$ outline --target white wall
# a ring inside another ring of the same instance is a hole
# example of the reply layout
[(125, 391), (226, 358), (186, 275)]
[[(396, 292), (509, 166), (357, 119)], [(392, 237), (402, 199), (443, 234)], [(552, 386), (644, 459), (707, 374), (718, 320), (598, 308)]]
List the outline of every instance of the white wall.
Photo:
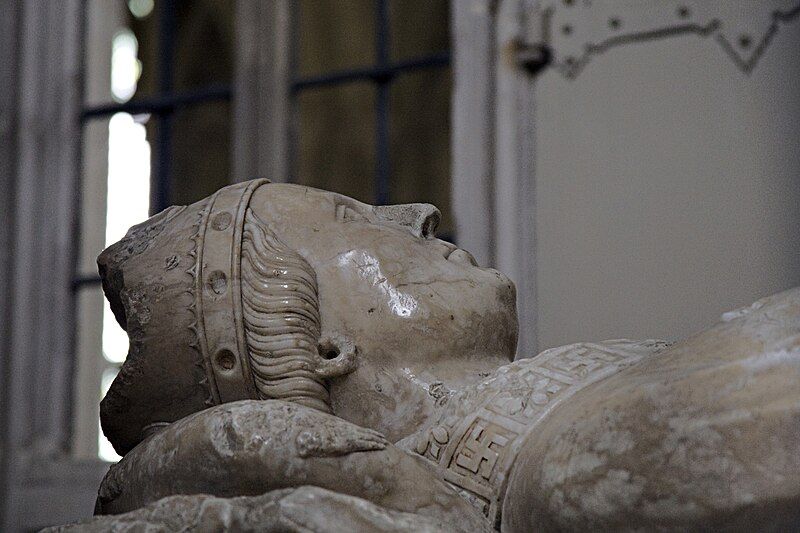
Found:
[(741, 72), (713, 39), (690, 35), (621, 46), (594, 58), (575, 79), (567, 79), (554, 70), (546, 70), (535, 84), (535, 193), (536, 271), (538, 348), (542, 349), (575, 341), (622, 337), (679, 339), (716, 321), (720, 313), (800, 283), (800, 31), (800, 20), (782, 26), (751, 75)]

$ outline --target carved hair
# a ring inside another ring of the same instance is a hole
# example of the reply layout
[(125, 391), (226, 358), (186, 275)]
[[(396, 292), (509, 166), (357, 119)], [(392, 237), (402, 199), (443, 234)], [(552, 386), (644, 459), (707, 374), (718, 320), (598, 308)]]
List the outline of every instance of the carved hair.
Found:
[(243, 314), (249, 359), (256, 387), (261, 398), (292, 401), (327, 412), (331, 412), (329, 395), (323, 376), (317, 371), (323, 359), (318, 354), (318, 343), (320, 339), (320, 321), (317, 284), (315, 272), (305, 259), (282, 242), (252, 210), (248, 209), (245, 216), (242, 242), (241, 273)]

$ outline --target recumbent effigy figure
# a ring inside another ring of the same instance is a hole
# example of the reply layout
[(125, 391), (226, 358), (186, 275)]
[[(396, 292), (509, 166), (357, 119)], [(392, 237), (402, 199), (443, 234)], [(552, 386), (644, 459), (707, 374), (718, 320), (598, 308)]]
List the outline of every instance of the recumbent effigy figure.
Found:
[(189, 207), (172, 207), (136, 227), (98, 258), (106, 297), (130, 339), (129, 356), (100, 407), (103, 430), (123, 459), (109, 471), (100, 488), (95, 520), (79, 527), (143, 525), (166, 529), (200, 526), (230, 530), (531, 531), (538, 529), (651, 529), (787, 527), (800, 521), (800, 289), (790, 290), (724, 316), (719, 325), (675, 345), (655, 340), (573, 344), (513, 362), (518, 328), (513, 284), (499, 271), (478, 267), (468, 253), (434, 237), (440, 214), (432, 205), (370, 206), (340, 195), (304, 187), (257, 180), (228, 187)]

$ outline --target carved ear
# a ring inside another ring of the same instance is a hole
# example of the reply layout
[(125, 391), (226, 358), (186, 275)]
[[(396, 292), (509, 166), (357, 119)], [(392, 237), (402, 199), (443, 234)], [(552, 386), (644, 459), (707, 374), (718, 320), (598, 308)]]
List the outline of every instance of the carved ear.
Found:
[(329, 379), (348, 374), (356, 369), (358, 364), (358, 349), (351, 339), (339, 334), (332, 334), (321, 338), (319, 344), (319, 358), (315, 373), (322, 378)]

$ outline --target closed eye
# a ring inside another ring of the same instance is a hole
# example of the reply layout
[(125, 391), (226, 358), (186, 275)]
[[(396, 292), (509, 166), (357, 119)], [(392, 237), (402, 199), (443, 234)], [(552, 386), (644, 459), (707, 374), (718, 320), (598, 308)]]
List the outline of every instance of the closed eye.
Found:
[(363, 214), (349, 206), (345, 204), (338, 204), (336, 208), (336, 217), (337, 221), (344, 222), (351, 222), (356, 221), (369, 222), (369, 219)]

